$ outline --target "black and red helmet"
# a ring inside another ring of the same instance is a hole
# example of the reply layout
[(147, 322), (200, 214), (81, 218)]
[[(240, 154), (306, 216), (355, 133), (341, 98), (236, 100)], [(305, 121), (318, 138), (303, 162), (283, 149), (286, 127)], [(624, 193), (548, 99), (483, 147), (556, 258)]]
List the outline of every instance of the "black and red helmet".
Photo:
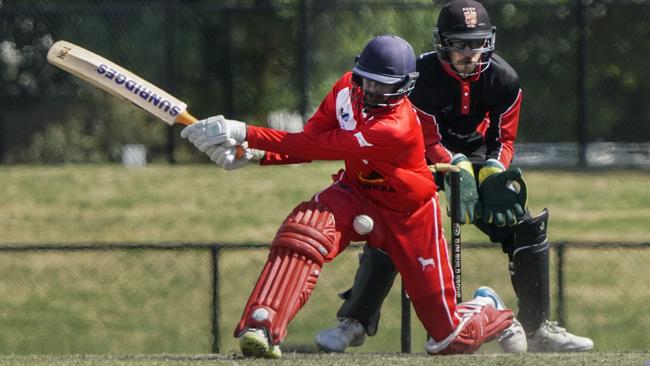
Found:
[(481, 57), (477, 63), (475, 71), (471, 74), (460, 75), (464, 77), (485, 71), (490, 65), (492, 53), (495, 47), (496, 27), (492, 26), (488, 13), (481, 3), (473, 0), (453, 0), (443, 6), (439, 15), (437, 25), (433, 32), (434, 46), (438, 57), (443, 63), (452, 64), (449, 55), (451, 51), (480, 53)]

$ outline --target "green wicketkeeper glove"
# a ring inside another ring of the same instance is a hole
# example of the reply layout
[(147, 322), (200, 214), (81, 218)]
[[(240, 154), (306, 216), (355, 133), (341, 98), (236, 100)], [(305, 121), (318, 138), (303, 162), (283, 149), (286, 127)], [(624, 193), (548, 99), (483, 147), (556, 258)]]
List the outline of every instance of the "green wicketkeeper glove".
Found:
[[(521, 169), (511, 169), (505, 170), (504, 166), (496, 159), (488, 159), (485, 164), (479, 171), (479, 193), (482, 209), (477, 212), (477, 217), (482, 219), (484, 223), (493, 223), (500, 227), (507, 225), (510, 226), (515, 225), (520, 218), (524, 216), (527, 202), (527, 188)], [(512, 182), (517, 182), (520, 188), (517, 192)]]
[[(473, 223), (475, 219), (475, 211), (477, 211), (480, 203), (472, 165), (468, 158), (463, 154), (458, 153), (452, 157), (451, 164), (460, 167), (460, 183), (459, 187), (460, 195), (460, 224)], [(451, 174), (447, 173), (444, 180), (444, 188), (449, 208), (451, 205)], [(450, 215), (450, 210), (448, 210), (448, 215)]]

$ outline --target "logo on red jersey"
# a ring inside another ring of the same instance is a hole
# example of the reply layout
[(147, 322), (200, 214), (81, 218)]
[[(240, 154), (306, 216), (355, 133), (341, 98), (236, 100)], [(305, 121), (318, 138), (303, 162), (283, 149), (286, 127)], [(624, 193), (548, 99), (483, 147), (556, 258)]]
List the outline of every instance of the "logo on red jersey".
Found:
[(382, 175), (369, 167), (365, 167), (364, 171), (360, 172), (358, 176), (361, 187), (366, 190), (375, 190), (385, 192), (396, 192), (394, 188), (387, 183)]
[(350, 88), (345, 88), (340, 90), (337, 94), (336, 98), (335, 107), (337, 120), (341, 129), (351, 131), (357, 128), (357, 124), (351, 103), (350, 92)]
[(343, 107), (341, 107), (339, 111), (339, 114), (342, 120), (346, 122), (351, 118), (350, 114), (345, 111)]
[(359, 144), (361, 147), (365, 147), (374, 146), (374, 145), (366, 141), (364, 137), (361, 132), (358, 132), (353, 135), (357, 138)]
[(424, 258), (420, 256), (420, 257), (417, 258), (420, 263), (422, 267), (422, 271), (426, 271), (427, 267), (427, 266), (431, 266), (431, 270), (435, 269), (435, 264), (433, 258)]

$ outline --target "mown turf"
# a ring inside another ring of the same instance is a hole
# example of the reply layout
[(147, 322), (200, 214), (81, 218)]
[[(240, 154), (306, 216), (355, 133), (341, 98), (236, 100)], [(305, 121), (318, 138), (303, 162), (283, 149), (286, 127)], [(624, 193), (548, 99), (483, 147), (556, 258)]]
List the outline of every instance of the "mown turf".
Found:
[[(211, 319), (210, 252), (206, 249), (168, 251), (145, 250), (1, 253), (0, 265), (0, 353), (33, 354), (205, 353), (212, 349)], [(649, 296), (644, 280), (650, 277), (650, 250), (630, 251), (618, 249), (568, 249), (565, 258), (566, 321), (569, 330), (595, 339), (596, 351), (648, 350), (647, 330), (650, 326), (650, 318), (646, 310)], [(314, 349), (312, 338), (318, 330), (335, 324), (336, 312), (342, 301), (336, 295), (350, 286), (357, 263), (358, 247), (352, 247), (326, 266), (310, 300), (290, 325), (284, 349)], [(221, 353), (232, 354), (239, 350), (232, 332), (268, 253), (267, 249), (223, 249), (219, 261), (219, 344)], [(467, 248), (463, 253), (465, 299), (479, 285), (488, 284), (500, 293), (507, 305), (517, 308), (507, 271), (507, 259), (498, 248), (477, 249)], [(378, 334), (367, 339), (363, 347), (350, 349), (351, 352), (400, 352), (400, 281), (398, 277), (393, 290), (385, 302)], [(411, 318), (413, 352), (423, 351), (425, 335), (414, 313)], [(552, 319), (557, 319), (556, 267), (554, 259), (551, 263)], [(497, 347), (489, 344), (484, 350), (495, 352)]]
[[(97, 242), (193, 242), (268, 243), (278, 225), (294, 205), (329, 184), (329, 174), (339, 168), (337, 162), (296, 167), (249, 168), (227, 173), (210, 166), (152, 166), (142, 169), (127, 169), (115, 166), (0, 167), (0, 186), (4, 188), (0, 213), (0, 244), (13, 243), (26, 246), (43, 243), (82, 244)], [(206, 250), (160, 252), (139, 250), (98, 252), (42, 252), (2, 253), (0, 264), (0, 354), (81, 354), (209, 353), (212, 345), (210, 301), (210, 253)], [(650, 318), (646, 310), (650, 297), (645, 281), (650, 277), (650, 250), (580, 249), (568, 247), (566, 251), (565, 281), (567, 324), (571, 331), (594, 338), (597, 351), (649, 350), (648, 333)], [(531, 194), (529, 205), (535, 212), (546, 206), (551, 209), (550, 241), (609, 242), (648, 242), (650, 215), (650, 172), (628, 171), (526, 172)], [(286, 348), (313, 348), (312, 337), (320, 328), (332, 325), (340, 302), (336, 294), (350, 286), (356, 267), (358, 248), (350, 248), (325, 269), (312, 298), (290, 326)], [(231, 333), (268, 253), (266, 249), (222, 250), (220, 260), (220, 351), (231, 355), (238, 350)], [(488, 284), (498, 291), (509, 306), (516, 307), (507, 271), (507, 258), (497, 247), (488, 249), (467, 249), (463, 251), (465, 298), (477, 285)], [(399, 352), (399, 279), (385, 305), (379, 334), (352, 352)], [(412, 350), (421, 352), (425, 337), (416, 317), (412, 315)], [(555, 256), (551, 256), (552, 319), (557, 318)], [(463, 241), (486, 242), (485, 237), (472, 227), (463, 227)], [(497, 348), (489, 344), (483, 351), (494, 352)]]
[[(41, 167), (25, 166), (0, 167), (0, 185), (3, 189), (0, 216), (0, 241), (7, 243), (35, 243), (50, 242), (83, 243), (98, 241), (137, 242), (179, 241), (268, 242), (279, 224), (297, 203), (308, 198), (331, 183), (330, 175), (341, 168), (341, 163), (308, 163), (300, 166), (253, 167), (227, 172), (212, 165), (174, 166), (151, 166), (141, 169), (126, 169), (117, 165)], [(648, 241), (650, 214), (650, 171), (525, 171), (529, 187), (529, 207), (535, 213), (547, 206), (551, 212), (550, 233), (553, 240), (585, 241)], [(486, 237), (472, 227), (464, 227), (464, 239), (470, 241), (484, 241)]]
[(510, 365), (533, 366), (564, 365), (568, 366), (579, 365), (612, 365), (625, 366), (629, 365), (646, 366), (650, 361), (650, 353), (594, 353), (542, 354), (509, 355), (499, 354), (486, 354), (434, 357), (423, 354), (412, 354), (408, 355), (379, 353), (351, 354), (285, 354), (281, 360), (243, 359), (237, 356), (215, 355), (145, 355), (123, 356), (62, 356), (58, 357), (50, 356), (0, 356), (0, 365), (35, 366), (81, 365), (86, 366), (104, 365), (137, 366), (172, 365), (293, 365), (298, 366), (325, 365), (408, 365), (475, 366)]

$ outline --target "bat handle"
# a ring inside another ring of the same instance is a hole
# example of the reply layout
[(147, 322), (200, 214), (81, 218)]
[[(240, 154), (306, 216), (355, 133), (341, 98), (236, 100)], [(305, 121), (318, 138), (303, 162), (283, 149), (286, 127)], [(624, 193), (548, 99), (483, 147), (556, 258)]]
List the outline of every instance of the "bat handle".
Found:
[(186, 111), (184, 111), (178, 115), (174, 121), (176, 123), (178, 123), (184, 125), (190, 125), (197, 122), (199, 120), (198, 119)]
[(240, 159), (244, 156), (245, 152), (245, 149), (241, 146), (236, 146), (235, 151), (236, 149), (235, 157), (236, 159)]
[(440, 172), (444, 173), (451, 172), (459, 172), (460, 168), (457, 166), (447, 163), (436, 163), (428, 166), (429, 170), (433, 173)]
[[(198, 121), (198, 119), (186, 111), (184, 111), (176, 117), (175, 122), (181, 124), (186, 125), (190, 125)], [(235, 155), (236, 159), (240, 159), (243, 157), (245, 153), (245, 149), (241, 146), (236, 146), (236, 153)]]

